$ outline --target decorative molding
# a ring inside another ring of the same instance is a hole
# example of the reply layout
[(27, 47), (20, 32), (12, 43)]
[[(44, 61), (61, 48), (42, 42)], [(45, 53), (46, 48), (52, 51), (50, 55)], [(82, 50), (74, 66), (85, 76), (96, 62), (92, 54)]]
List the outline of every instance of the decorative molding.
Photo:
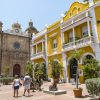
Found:
[(57, 35), (59, 33), (57, 32), (53, 33), (53, 34), (49, 36), (51, 38)]

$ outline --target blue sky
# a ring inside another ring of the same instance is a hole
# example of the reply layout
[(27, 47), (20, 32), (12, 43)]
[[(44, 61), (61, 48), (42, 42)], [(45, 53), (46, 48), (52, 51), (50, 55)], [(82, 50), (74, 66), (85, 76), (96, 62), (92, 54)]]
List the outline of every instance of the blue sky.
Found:
[(49, 25), (54, 22), (58, 20), (59, 18), (60, 20), (61, 14), (62, 14), (66, 11), (75, 0), (0, 0), (0, 19), (3, 23), (4, 24), (3, 27), (4, 31), (6, 29), (10, 29), (12, 24), (13, 23), (18, 21), (22, 26), (22, 29), (25, 30), (28, 25), (28, 22), (31, 18), (33, 21), (34, 25), (39, 31), (43, 29), (45, 25), (45, 24)]

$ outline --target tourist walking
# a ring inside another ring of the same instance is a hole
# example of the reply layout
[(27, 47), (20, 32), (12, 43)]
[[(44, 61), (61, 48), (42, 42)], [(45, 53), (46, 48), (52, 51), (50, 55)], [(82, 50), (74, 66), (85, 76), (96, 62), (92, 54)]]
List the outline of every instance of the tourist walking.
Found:
[(13, 97), (18, 97), (19, 92), (20, 80), (18, 77), (18, 75), (15, 75), (15, 80), (14, 78), (13, 85), (14, 93)]
[(24, 78), (24, 84), (23, 82), (24, 88), (24, 92), (23, 96), (25, 96), (26, 90), (28, 93), (28, 97), (30, 94), (30, 87), (31, 79), (29, 75), (27, 74), (29, 73), (27, 73)]

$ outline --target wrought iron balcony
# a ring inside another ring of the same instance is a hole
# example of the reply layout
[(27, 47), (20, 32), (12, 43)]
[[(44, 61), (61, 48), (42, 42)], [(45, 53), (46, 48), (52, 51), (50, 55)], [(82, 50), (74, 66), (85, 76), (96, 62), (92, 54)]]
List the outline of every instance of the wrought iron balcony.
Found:
[(87, 46), (94, 42), (93, 39), (92, 35), (91, 37), (86, 37), (78, 40), (74, 42), (70, 42), (66, 44), (63, 44), (63, 50), (66, 51), (72, 50), (76, 48), (79, 48)]

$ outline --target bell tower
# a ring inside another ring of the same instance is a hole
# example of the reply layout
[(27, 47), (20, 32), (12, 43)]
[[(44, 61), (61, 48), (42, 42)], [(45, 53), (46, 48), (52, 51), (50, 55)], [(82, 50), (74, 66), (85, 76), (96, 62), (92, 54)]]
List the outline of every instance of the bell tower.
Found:
[(33, 34), (37, 34), (38, 32), (38, 30), (33, 26), (33, 22), (31, 18), (28, 24), (28, 28), (24, 31), (28, 34), (28, 36), (31, 38)]

